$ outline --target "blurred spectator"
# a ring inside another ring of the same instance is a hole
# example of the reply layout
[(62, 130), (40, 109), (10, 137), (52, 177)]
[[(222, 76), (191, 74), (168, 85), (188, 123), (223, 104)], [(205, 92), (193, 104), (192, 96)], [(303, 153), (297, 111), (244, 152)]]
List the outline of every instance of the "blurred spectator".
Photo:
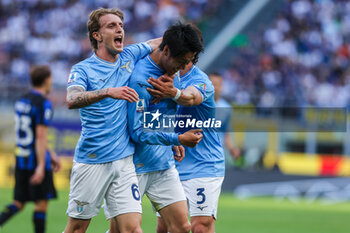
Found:
[[(120, 8), (125, 14), (125, 25), (128, 37), (125, 42), (131, 43), (147, 40), (162, 35), (168, 26), (178, 20), (185, 19), (197, 21), (208, 12), (213, 12), (221, 0), (210, 1), (202, 0), (96, 0), (54, 0), (50, 1), (36, 0), (0, 0), (0, 79), (2, 83), (0, 90), (6, 89), (0, 92), (1, 100), (12, 102), (18, 98), (16, 90), (23, 89), (28, 83), (28, 71), (30, 66), (45, 63), (50, 65), (53, 75), (53, 83), (58, 91), (65, 89), (68, 76), (72, 64), (87, 57), (91, 54), (91, 49), (86, 36), (87, 31), (86, 24), (89, 14), (94, 9), (100, 7)], [(53, 102), (62, 105), (64, 98), (55, 95)]]
[(271, 26), (263, 28), (263, 40), (257, 39), (261, 37), (261, 30), (250, 35), (250, 44), (243, 48), (238, 48), (231, 65), (222, 71), (225, 83), (223, 93), (224, 97), (238, 105), (249, 104), (266, 107), (281, 106), (305, 106), (310, 105), (324, 107), (349, 107), (350, 101), (350, 76), (348, 71), (350, 55), (350, 2), (346, 0), (285, 0), (284, 7)]
[[(224, 79), (222, 94), (224, 98), (238, 105), (275, 106), (298, 106), (349, 107), (350, 103), (350, 47), (350, 2), (346, 0), (284, 0), (284, 6), (272, 24), (250, 34), (245, 45), (237, 49), (230, 65), (220, 72)], [(86, 21), (91, 10), (100, 7), (117, 7), (123, 10), (125, 17), (125, 25), (127, 33), (126, 43), (133, 43), (160, 36), (169, 25), (178, 20), (186, 19), (197, 22), (214, 13), (224, 0), (118, 0), (54, 0), (50, 1), (34, 0), (0, 0), (0, 62), (1, 100), (14, 101), (19, 90), (28, 85), (28, 67), (40, 63), (50, 64), (53, 72), (53, 80), (56, 90), (65, 90), (67, 75), (72, 64), (90, 55), (91, 49), (86, 36)], [(54, 103), (63, 104), (64, 98), (57, 96)]]

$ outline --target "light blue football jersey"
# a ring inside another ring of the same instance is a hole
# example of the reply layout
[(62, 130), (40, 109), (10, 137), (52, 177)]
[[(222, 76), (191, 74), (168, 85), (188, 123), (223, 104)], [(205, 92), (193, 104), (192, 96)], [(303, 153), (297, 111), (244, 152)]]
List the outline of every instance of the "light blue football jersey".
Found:
[[(132, 155), (134, 152), (134, 146), (130, 139), (127, 127), (127, 100), (117, 100), (110, 98), (106, 98), (100, 101), (83, 108), (79, 109), (82, 126), (82, 131), (75, 151), (74, 160), (81, 163), (96, 164), (110, 162)], [(79, 86), (83, 88), (87, 91), (92, 91), (112, 87), (117, 87), (128, 86), (131, 74), (137, 61), (149, 54), (153, 50), (147, 43), (139, 43), (141, 44), (132, 45), (125, 47), (122, 53), (120, 53), (116, 62), (112, 63), (101, 59), (94, 54), (89, 58), (77, 64), (72, 67), (68, 82), (68, 88), (75, 86)]]
[[(136, 167), (136, 172), (141, 173), (164, 170), (169, 168), (175, 165), (172, 149), (172, 145), (180, 145), (177, 134), (173, 132), (166, 132), (162, 130), (146, 131), (143, 126), (144, 122), (144, 112), (155, 112), (158, 110), (163, 115), (175, 115), (177, 108), (177, 104), (170, 99), (166, 99), (155, 105), (151, 103), (153, 97), (149, 93), (146, 88), (154, 88), (146, 81), (151, 77), (156, 78), (164, 74), (164, 71), (155, 63), (153, 61), (150, 56), (148, 56), (137, 63), (134, 71), (131, 77), (129, 86), (137, 91), (140, 100), (136, 103), (128, 103), (128, 117), (129, 131), (132, 139), (135, 143), (135, 148), (134, 163)], [(174, 80), (174, 85), (178, 87), (179, 76), (177, 75)]]
[[(176, 162), (176, 166), (179, 172), (180, 178), (182, 180), (186, 180), (203, 177), (223, 177), (225, 172), (224, 152), (220, 140), (219, 133), (214, 130), (203, 131), (203, 137), (200, 143), (193, 148), (185, 147), (185, 158), (180, 162)], [(185, 107), (179, 106), (177, 114), (187, 116), (185, 115), (190, 115), (195, 119), (204, 121), (210, 118), (215, 118), (215, 103), (214, 96), (215, 92), (212, 84), (207, 75), (197, 67), (193, 65), (191, 69), (184, 75), (180, 79), (180, 85), (181, 89), (185, 89), (190, 86), (196, 87), (202, 95), (202, 102), (200, 105), (189, 107)], [(189, 129), (183, 129), (179, 131), (183, 132)]]

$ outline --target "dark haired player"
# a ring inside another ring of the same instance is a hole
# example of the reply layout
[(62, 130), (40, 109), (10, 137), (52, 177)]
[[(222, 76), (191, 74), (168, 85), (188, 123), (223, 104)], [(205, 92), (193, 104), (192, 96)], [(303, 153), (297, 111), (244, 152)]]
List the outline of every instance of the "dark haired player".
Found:
[[(188, 137), (187, 133), (181, 135), (156, 131), (152, 132), (144, 132), (142, 128), (142, 123), (144, 115), (144, 111), (153, 112), (158, 112), (162, 115), (175, 115), (177, 109), (177, 105), (172, 99), (166, 99), (156, 104), (151, 104), (152, 96), (148, 93), (147, 88), (153, 88), (147, 81), (149, 77), (157, 77), (166, 73), (171, 76), (176, 72), (184, 67), (193, 60), (196, 55), (202, 51), (203, 47), (200, 39), (195, 29), (192, 25), (179, 23), (168, 28), (164, 34), (162, 42), (157, 50), (136, 64), (134, 72), (131, 77), (130, 83), (130, 87), (136, 90), (140, 99), (137, 103), (128, 103), (128, 117), (129, 131), (132, 139), (135, 143), (135, 150), (134, 161), (139, 182), (140, 198), (145, 194), (150, 200), (155, 210), (159, 212), (168, 228), (169, 232), (176, 233), (183, 233), (190, 232), (191, 228), (188, 218), (188, 213), (185, 194), (180, 181), (178, 173), (175, 167), (175, 163), (172, 150), (170, 145), (179, 145), (179, 142), (184, 145), (193, 147), (201, 140), (202, 136), (199, 129), (193, 133), (198, 133), (197, 138), (193, 146), (183, 142), (184, 138)], [(119, 232), (115, 221), (111, 221), (111, 233)], [(180, 85), (179, 80), (179, 75), (173, 80), (176, 86)], [(106, 212), (107, 219), (109, 217), (108, 210)]]
[[(181, 182), (187, 198), (189, 206), (189, 211), (191, 218), (191, 230), (195, 233), (215, 233), (215, 222), (217, 215), (217, 206), (225, 171), (224, 152), (220, 140), (219, 134), (214, 130), (208, 130), (203, 133), (203, 138), (197, 146), (193, 148), (185, 147), (186, 156), (181, 163), (176, 163), (176, 167), (179, 173)], [(176, 88), (173, 84), (172, 78), (164, 76), (158, 79), (150, 78), (149, 83), (153, 85), (155, 89), (148, 89), (149, 92), (156, 97), (154, 101), (156, 102), (163, 98), (173, 98), (177, 96), (176, 103), (180, 105), (176, 114), (183, 115), (189, 115), (198, 120), (204, 121), (210, 118), (215, 118), (215, 110), (214, 89), (213, 85), (206, 74), (193, 64), (199, 59), (197, 55), (180, 73), (180, 87)], [(165, 224), (162, 218), (158, 218), (158, 222), (157, 233), (164, 233), (168, 232)], [(202, 38), (200, 31), (197, 29), (198, 34)]]
[(35, 202), (33, 217), (33, 221), (36, 233), (41, 233), (45, 232), (46, 213), (48, 206), (48, 200), (56, 197), (56, 191), (54, 187), (52, 170), (57, 172), (60, 168), (60, 163), (56, 155), (48, 149), (47, 140), (47, 132), (52, 116), (52, 103), (45, 97), (50, 93), (52, 84), (51, 72), (48, 66), (38, 66), (32, 68), (30, 73), (33, 89), (18, 100), (15, 105), (15, 113), (16, 133), (17, 135), (15, 153), (16, 157), (15, 180), (14, 202), (6, 207), (0, 216), (0, 227), (14, 215), (24, 208), (26, 202), (31, 201)]

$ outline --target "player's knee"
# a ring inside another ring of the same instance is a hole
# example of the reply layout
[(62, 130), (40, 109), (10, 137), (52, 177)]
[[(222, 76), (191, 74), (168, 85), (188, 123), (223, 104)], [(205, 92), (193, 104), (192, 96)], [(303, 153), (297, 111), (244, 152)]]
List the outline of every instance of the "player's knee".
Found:
[(139, 226), (137, 227), (136, 227), (131, 231), (129, 232), (132, 233), (143, 233), (141, 227)]
[(188, 221), (186, 222), (185, 222), (181, 224), (174, 224), (169, 227), (169, 232), (184, 233), (189, 233), (191, 230), (191, 225)]
[(119, 230), (122, 232), (129, 233), (142, 233), (142, 231), (141, 226), (139, 226), (133, 225), (135, 226), (131, 226), (125, 227)]
[(209, 228), (201, 224), (198, 224), (192, 227), (192, 232), (195, 233), (207, 233), (209, 229), (207, 229)]
[(18, 211), (22, 210), (25, 206), (25, 202), (14, 201), (14, 203), (13, 204), (17, 207)]
[(163, 225), (157, 225), (156, 233), (167, 233), (168, 232), (166, 227)]
[(88, 227), (83, 224), (75, 224), (73, 228), (73, 233), (85, 233), (87, 228)]
[(180, 233), (181, 232), (184, 232), (189, 233), (191, 230), (191, 224), (187, 221), (186, 223), (182, 224), (181, 229)]
[(195, 233), (205, 233), (210, 232), (212, 222), (210, 221), (199, 221), (201, 222), (196, 222), (192, 224), (192, 232)]
[(81, 220), (69, 217), (68, 223), (65, 230), (65, 233), (85, 233), (89, 224), (90, 220)]
[(35, 208), (34, 206), (35, 211), (44, 212), (46, 212), (48, 207), (48, 201), (44, 200), (46, 201), (39, 201), (35, 203)]

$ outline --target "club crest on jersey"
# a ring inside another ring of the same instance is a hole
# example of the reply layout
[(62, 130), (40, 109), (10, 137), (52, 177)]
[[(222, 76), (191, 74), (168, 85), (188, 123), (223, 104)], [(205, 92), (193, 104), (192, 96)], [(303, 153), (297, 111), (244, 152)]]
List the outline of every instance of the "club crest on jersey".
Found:
[(126, 64), (120, 67), (122, 70), (123, 68), (126, 69), (130, 74), (132, 71), (132, 69), (130, 67), (130, 62), (129, 60)]
[(77, 73), (70, 73), (68, 81), (68, 84), (70, 84), (74, 82), (76, 78)]
[(206, 86), (206, 84), (204, 83), (203, 83), (199, 85), (205, 92)]
[(139, 99), (136, 104), (137, 104), (136, 107), (136, 112), (140, 113), (144, 112), (144, 108), (145, 104), (144, 103), (144, 99)]
[(77, 210), (79, 213), (83, 211), (83, 208), (84, 206), (90, 204), (87, 202), (81, 202), (77, 200), (74, 200), (77, 205)]

